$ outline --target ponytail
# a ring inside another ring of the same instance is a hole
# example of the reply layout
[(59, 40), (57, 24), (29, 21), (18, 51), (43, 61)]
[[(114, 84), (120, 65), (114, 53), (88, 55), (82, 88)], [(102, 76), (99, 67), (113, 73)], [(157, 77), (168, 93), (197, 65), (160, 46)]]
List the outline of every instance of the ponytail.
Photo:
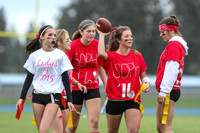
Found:
[(44, 36), (45, 32), (48, 28), (54, 28), (50, 25), (46, 25), (46, 26), (41, 27), (39, 31), (39, 35), (36, 35), (36, 38), (33, 39), (29, 41), (29, 42), (25, 48), (25, 52), (29, 55), (33, 52), (41, 48), (42, 46), (41, 42), (40, 35)]

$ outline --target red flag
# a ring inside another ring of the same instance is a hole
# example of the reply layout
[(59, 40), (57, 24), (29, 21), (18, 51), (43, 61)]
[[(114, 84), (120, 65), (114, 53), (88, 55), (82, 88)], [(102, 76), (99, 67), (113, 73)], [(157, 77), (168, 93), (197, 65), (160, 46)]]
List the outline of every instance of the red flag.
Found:
[(65, 112), (57, 118), (59, 119), (59, 120), (63, 118), (65, 116)]
[(34, 89), (33, 88), (32, 92), (28, 98), (32, 98), (33, 96)]
[(32, 98), (33, 97), (32, 92), (28, 98)]
[(65, 110), (66, 106), (66, 102), (64, 98), (63, 99), (63, 95), (61, 95), (61, 102)]
[(26, 99), (23, 99), (23, 100), (18, 109), (17, 108), (16, 116), (15, 117), (19, 120), (22, 112), (23, 110), (23, 106)]

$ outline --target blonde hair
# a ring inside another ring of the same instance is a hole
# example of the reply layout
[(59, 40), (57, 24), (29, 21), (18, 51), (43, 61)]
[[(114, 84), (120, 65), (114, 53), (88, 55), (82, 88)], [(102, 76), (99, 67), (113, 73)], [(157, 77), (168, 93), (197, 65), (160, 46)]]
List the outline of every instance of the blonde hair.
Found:
[(64, 29), (59, 29), (57, 30), (56, 31), (56, 42), (55, 46), (57, 49), (58, 45), (58, 41), (59, 42), (62, 44), (64, 44), (66, 40), (65, 41), (66, 36), (68, 33), (69, 32)]

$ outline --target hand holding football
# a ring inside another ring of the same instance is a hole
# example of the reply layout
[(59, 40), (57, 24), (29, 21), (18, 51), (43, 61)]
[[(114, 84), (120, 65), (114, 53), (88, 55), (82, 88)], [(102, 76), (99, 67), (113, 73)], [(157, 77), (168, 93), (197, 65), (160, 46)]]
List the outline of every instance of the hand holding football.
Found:
[(112, 27), (111, 23), (109, 22), (110, 21), (105, 18), (99, 18), (97, 21), (96, 25), (98, 30), (104, 33), (109, 33), (111, 31)]

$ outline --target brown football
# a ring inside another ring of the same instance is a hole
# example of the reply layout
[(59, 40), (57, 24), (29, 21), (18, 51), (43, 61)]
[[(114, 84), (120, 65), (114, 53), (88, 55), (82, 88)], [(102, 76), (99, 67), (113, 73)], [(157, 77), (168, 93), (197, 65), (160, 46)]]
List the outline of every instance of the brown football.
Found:
[(98, 30), (104, 33), (107, 33), (111, 31), (112, 27), (112, 26), (109, 20), (105, 18), (100, 18), (98, 19), (97, 20), (96, 25)]

